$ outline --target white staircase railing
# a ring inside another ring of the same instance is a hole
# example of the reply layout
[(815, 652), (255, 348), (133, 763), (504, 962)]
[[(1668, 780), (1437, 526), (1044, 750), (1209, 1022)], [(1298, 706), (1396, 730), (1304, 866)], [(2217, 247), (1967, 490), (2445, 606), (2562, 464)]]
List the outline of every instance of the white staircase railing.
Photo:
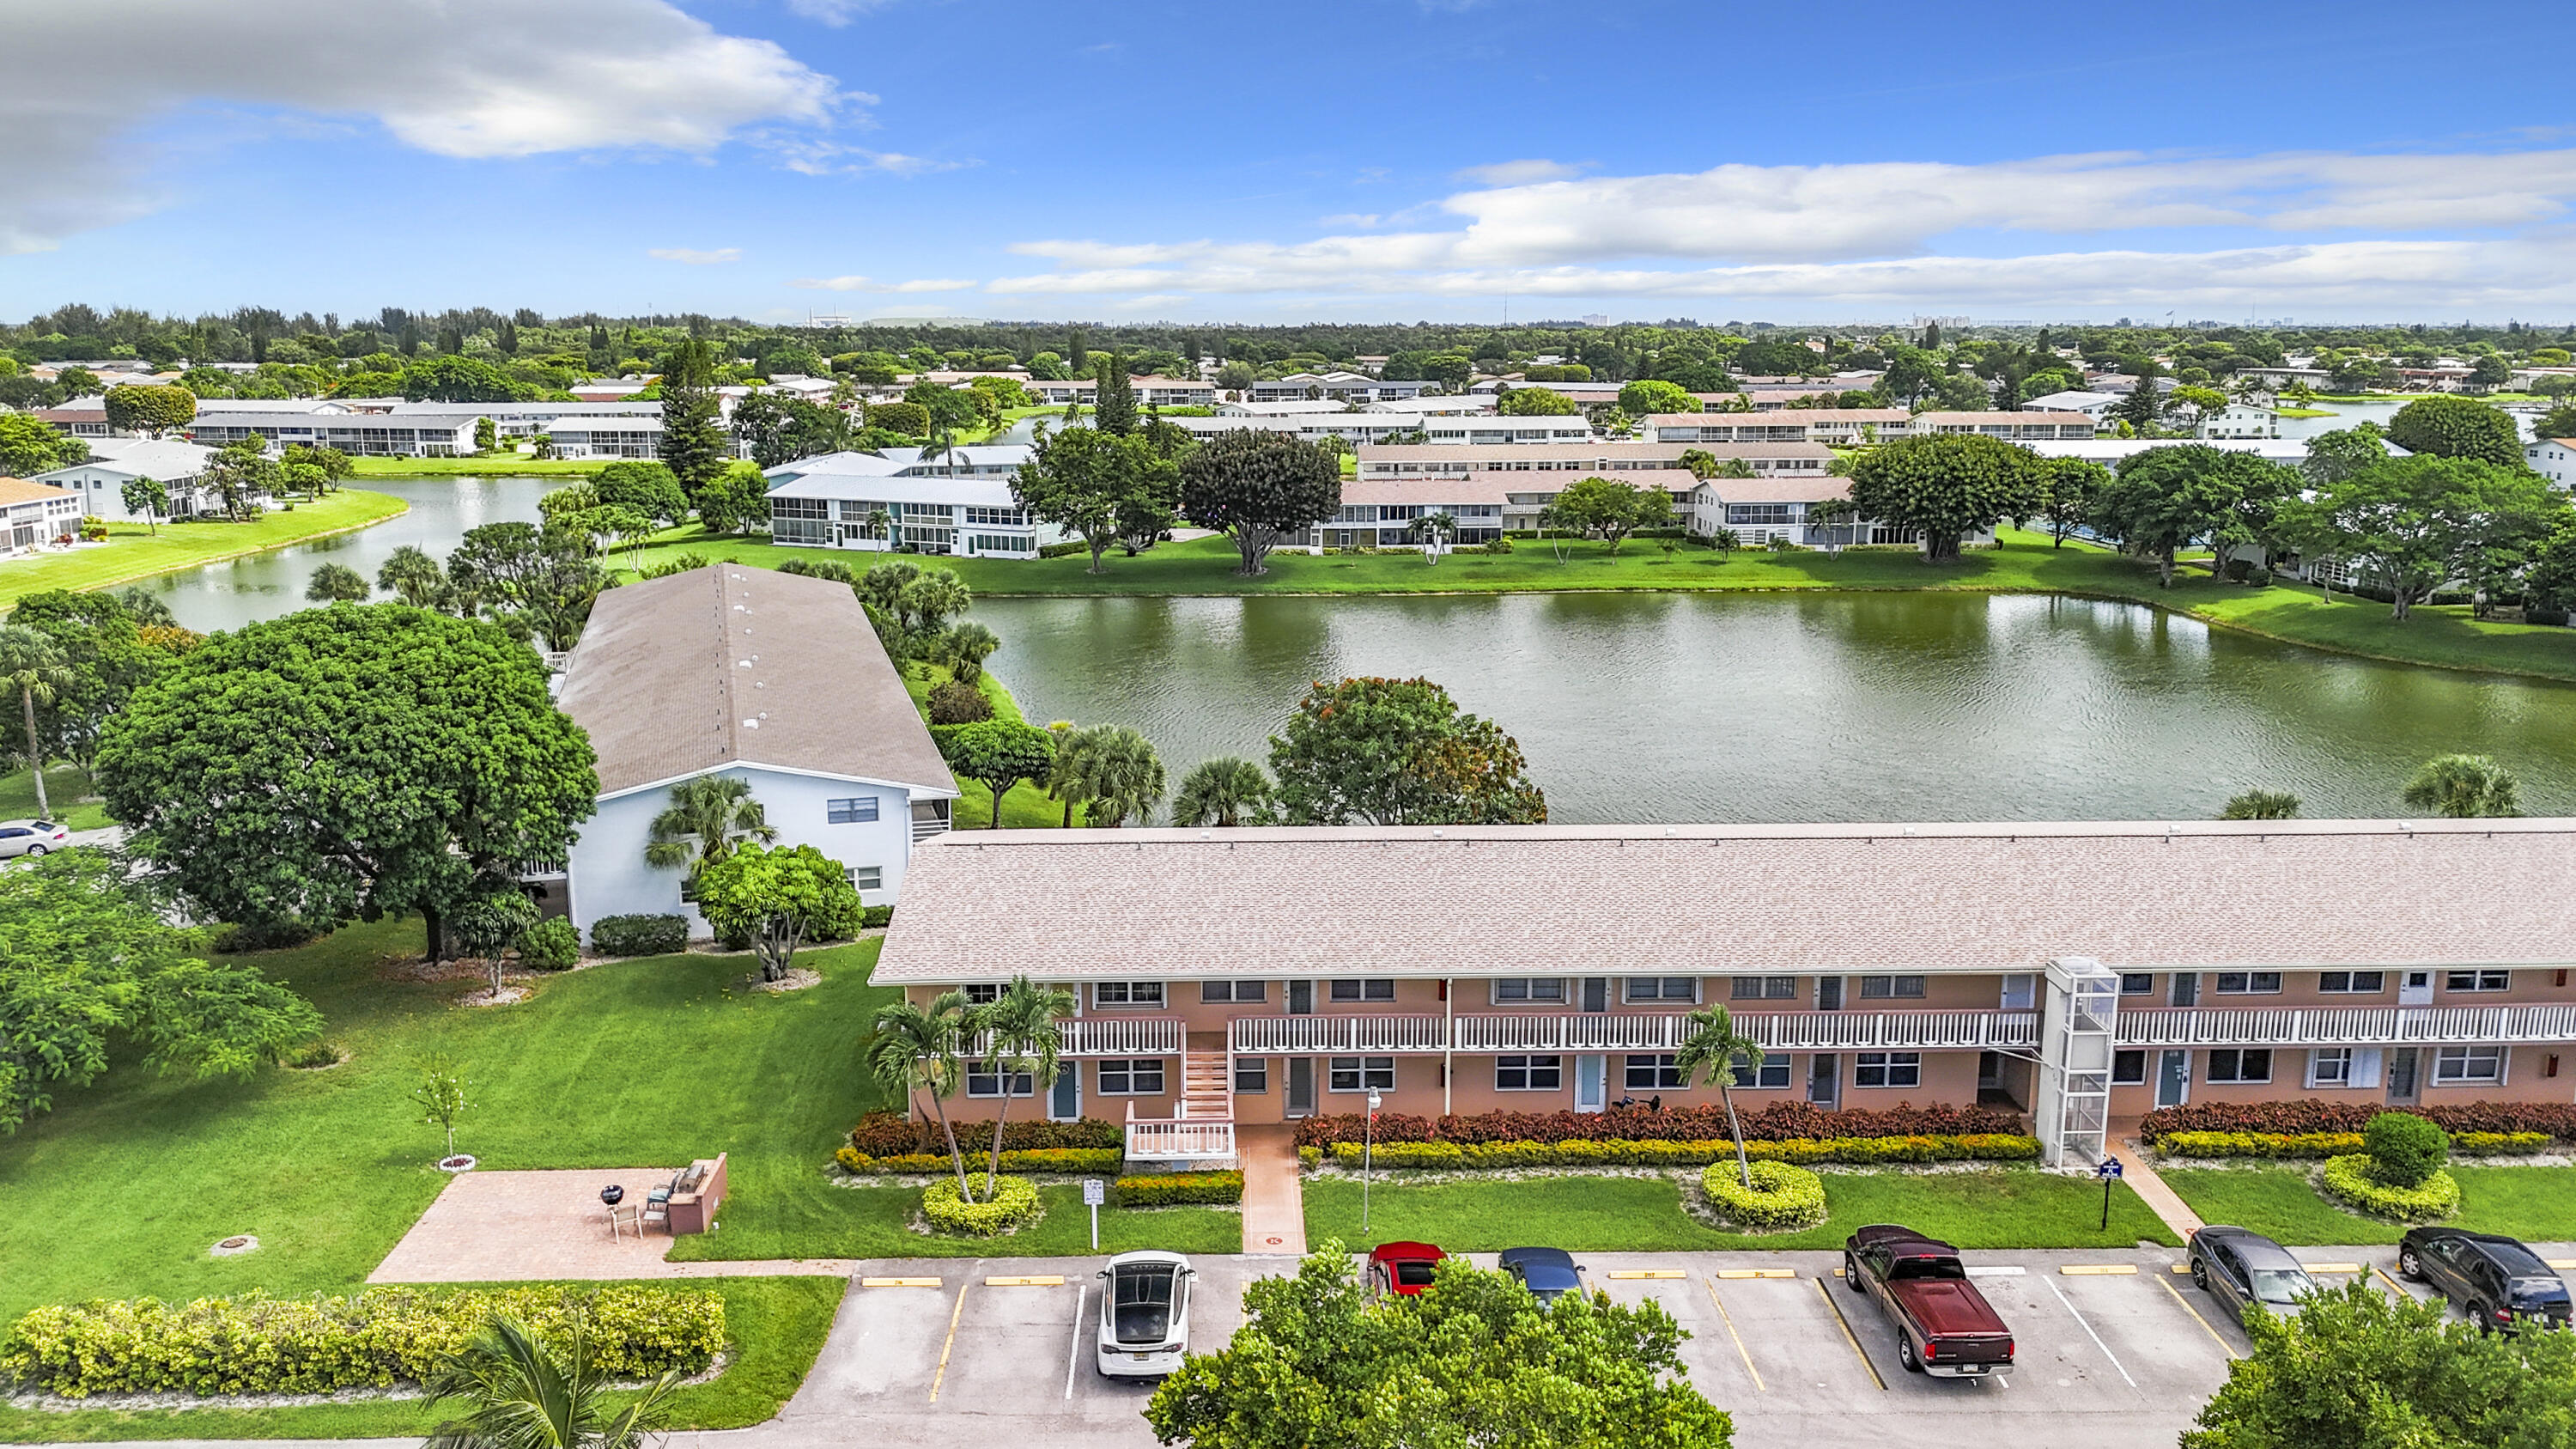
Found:
[(1236, 1156), (1234, 1125), (1231, 1121), (1195, 1121), (1172, 1119), (1138, 1119), (1131, 1101), (1125, 1126), (1127, 1158), (1131, 1161), (1177, 1161), (1231, 1159)]

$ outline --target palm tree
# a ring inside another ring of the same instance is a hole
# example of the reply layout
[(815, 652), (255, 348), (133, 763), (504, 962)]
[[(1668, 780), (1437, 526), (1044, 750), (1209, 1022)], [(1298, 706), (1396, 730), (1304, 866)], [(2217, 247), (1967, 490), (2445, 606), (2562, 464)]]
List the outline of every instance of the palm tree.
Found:
[(1446, 512), (1434, 512), (1415, 517), (1407, 526), (1406, 533), (1409, 540), (1425, 544), (1426, 562), (1437, 564), (1441, 546), (1456, 536), (1457, 526), (1455, 518)]
[(1138, 732), (1125, 726), (1098, 726), (1080, 733), (1087, 738), (1081, 760), (1084, 793), (1089, 801), (1089, 823), (1095, 826), (1121, 826), (1131, 817), (1144, 822), (1165, 793), (1166, 772), (1152, 744)]
[(949, 627), (938, 636), (931, 648), (932, 661), (946, 665), (955, 679), (962, 683), (973, 684), (982, 672), (983, 661), (1001, 647), (1001, 641), (991, 629), (978, 622), (968, 621)]
[(735, 777), (707, 774), (671, 787), (671, 804), (651, 821), (645, 863), (656, 869), (687, 869), (686, 881), (693, 884), (703, 867), (729, 854), (734, 844), (745, 839), (768, 843), (777, 839), (777, 829), (766, 822), (764, 810), (747, 782)]
[(2486, 755), (2448, 754), (2425, 761), (2402, 791), (2404, 803), (2454, 818), (2519, 817), (2517, 777)]
[(1246, 815), (1258, 818), (1265, 813), (1276, 788), (1261, 766), (1238, 757), (1223, 757), (1204, 761), (1184, 776), (1173, 799), (1173, 825), (1183, 827), (1212, 825), (1228, 829), (1241, 825)]
[(1698, 481), (1705, 482), (1717, 474), (1718, 459), (1705, 449), (1693, 448), (1684, 451), (1677, 460), (1679, 466), (1686, 470)]
[(1054, 721), (1047, 726), (1047, 731), (1057, 744), (1044, 788), (1063, 805), (1062, 828), (1071, 828), (1075, 805), (1089, 801), (1088, 767), (1085, 757), (1093, 731), (1077, 729), (1070, 721)]
[(38, 817), (51, 817), (44, 779), (44, 758), (37, 732), (36, 709), (38, 704), (52, 705), (59, 693), (74, 684), (75, 674), (61, 650), (45, 634), (27, 626), (0, 626), (0, 687), (20, 694), (26, 753), (34, 782)]
[(368, 597), (370, 589), (365, 577), (356, 570), (337, 563), (325, 563), (317, 568), (309, 580), (305, 595), (307, 602), (326, 604), (337, 602), (362, 602)]
[(944, 1102), (960, 1085), (969, 1007), (962, 989), (941, 994), (926, 1010), (908, 1000), (898, 1000), (881, 1007), (874, 1017), (874, 1031), (862, 1046), (862, 1058), (874, 1079), (889, 1092), (901, 1092), (909, 1102), (917, 1093), (928, 1092), (950, 1153), (962, 1196), (967, 1192), (966, 1175), (953, 1124), (945, 1116)]
[(506, 1315), (495, 1315), (478, 1335), (439, 1363), (427, 1378), (428, 1405), (457, 1400), (470, 1407), (465, 1416), (438, 1424), (423, 1449), (639, 1449), (667, 1425), (681, 1376), (677, 1369), (666, 1371), (620, 1408), (609, 1399), (609, 1377), (591, 1360), (585, 1324), (575, 1319), (567, 1354), (560, 1357), (543, 1346), (525, 1326)]
[(995, 1192), (1012, 1080), (1019, 1075), (1032, 1076), (1036, 1092), (1049, 1091), (1061, 1073), (1061, 1033), (1056, 1018), (1070, 1015), (1077, 1006), (1071, 993), (1039, 986), (1025, 975), (1016, 975), (995, 1000), (976, 1011), (971, 1024), (988, 1034), (983, 1066), (998, 1076), (1001, 1093), (995, 1124), (988, 1175), (988, 1190)]
[(2223, 820), (2275, 820), (2295, 818), (2301, 805), (2300, 797), (2293, 793), (2256, 789), (2240, 793), (2228, 801), (2219, 818)]
[(972, 592), (953, 571), (945, 568), (923, 572), (904, 585), (899, 603), (902, 611), (918, 629), (927, 632), (939, 629), (947, 617), (965, 612), (972, 604)]
[(1749, 1068), (1758, 1069), (1766, 1056), (1760, 1044), (1737, 1032), (1727, 1006), (1712, 1005), (1688, 1013), (1689, 1029), (1674, 1057), (1684, 1090), (1694, 1086), (1703, 1072), (1711, 1072), (1720, 1091), (1738, 1159), (1740, 1179), (1750, 1191), (1749, 1164), (1731, 1094), (1735, 1065), (1740, 1060)]
[(376, 586), (414, 607), (433, 608), (438, 606), (446, 592), (448, 580), (445, 571), (431, 555), (414, 545), (403, 545), (394, 550), (377, 572)]

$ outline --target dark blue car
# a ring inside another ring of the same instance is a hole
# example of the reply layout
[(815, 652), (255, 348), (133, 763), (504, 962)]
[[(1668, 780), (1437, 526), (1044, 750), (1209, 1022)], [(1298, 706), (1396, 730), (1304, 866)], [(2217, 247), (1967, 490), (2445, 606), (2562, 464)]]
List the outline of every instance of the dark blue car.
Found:
[(1545, 1307), (1565, 1293), (1581, 1293), (1583, 1286), (1581, 1275), (1584, 1270), (1563, 1250), (1541, 1247), (1526, 1247), (1507, 1250), (1498, 1256), (1501, 1268), (1515, 1277)]

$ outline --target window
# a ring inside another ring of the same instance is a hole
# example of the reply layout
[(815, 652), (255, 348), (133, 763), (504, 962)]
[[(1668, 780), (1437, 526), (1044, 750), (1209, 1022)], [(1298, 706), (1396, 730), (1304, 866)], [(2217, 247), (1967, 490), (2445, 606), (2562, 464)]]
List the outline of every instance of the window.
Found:
[(2119, 1050), (2114, 1052), (2112, 1079), (2113, 1085), (2130, 1085), (2143, 1084), (2146, 1079), (2146, 1061), (2147, 1053), (2143, 1050)]
[(1240, 1095), (1262, 1095), (1268, 1092), (1268, 1060), (1263, 1058), (1237, 1058), (1234, 1067), (1234, 1092)]
[(1675, 1054), (1634, 1054), (1626, 1056), (1623, 1083), (1626, 1089), (1634, 1091), (1679, 1090), (1683, 1085), (1682, 1074), (1675, 1064)]
[(1200, 987), (1201, 1003), (1262, 1002), (1266, 1000), (1266, 981), (1204, 981)]
[(2503, 1079), (2505, 1052), (2501, 1046), (2456, 1046), (2438, 1048), (2433, 1080), (2438, 1084), (2472, 1083), (2499, 1084)]
[(1740, 1088), (1785, 1089), (1791, 1085), (1791, 1063), (1786, 1055), (1776, 1052), (1766, 1053), (1762, 1063), (1758, 1068), (1751, 1066), (1745, 1058), (1738, 1056), (1730, 1065), (1732, 1085)]
[(1667, 1001), (1690, 1002), (1697, 999), (1697, 978), (1685, 976), (1664, 977), (1629, 977), (1626, 981), (1626, 1000), (1633, 1002)]
[(1503, 1055), (1496, 1058), (1496, 1089), (1504, 1091), (1557, 1091), (1562, 1089), (1562, 1057), (1555, 1055)]
[(1730, 995), (1734, 999), (1793, 999), (1796, 995), (1796, 978), (1789, 976), (1738, 976), (1732, 978)]
[(855, 889), (863, 892), (881, 890), (883, 886), (882, 867), (877, 866), (845, 867), (845, 875)]
[(1530, 978), (1526, 979), (1499, 979), (1493, 982), (1493, 1000), (1499, 1003), (1532, 1001), (1561, 1002), (1565, 1001), (1565, 981), (1561, 978)]
[(1395, 997), (1395, 982), (1391, 979), (1366, 979), (1362, 980), (1335, 980), (1330, 983), (1330, 999), (1334, 1001), (1392, 1001)]
[(2209, 1052), (2206, 1079), (2210, 1084), (2233, 1083), (2257, 1084), (2271, 1082), (2272, 1054), (2271, 1049), (2214, 1049)]
[(970, 1005), (989, 1004), (998, 1000), (1002, 989), (999, 984), (969, 984), (963, 988), (965, 998)]
[(1138, 1059), (1103, 1059), (1097, 1063), (1097, 1088), (1102, 1095), (1159, 1095), (1163, 1093), (1165, 1078), (1164, 1062), (1158, 1058)]
[(1358, 1092), (1371, 1089), (1392, 1090), (1394, 1086), (1394, 1060), (1393, 1056), (1365, 1057), (1352, 1056), (1328, 1058), (1328, 1090), (1335, 1092)]
[(2277, 994), (2281, 989), (2281, 973), (2274, 971), (2253, 971), (2249, 972), (2217, 972), (2215, 978), (2215, 991), (2219, 994)]
[(2120, 994), (2126, 996), (2152, 994), (2154, 987), (2154, 973), (2142, 972), (2133, 972), (2121, 974)]
[[(966, 1077), (968, 1097), (998, 1098), (1003, 1095), (1001, 1086), (1003, 1074), (970, 1068)], [(1011, 1073), (1010, 1078), (1010, 1096), (1015, 1097), (1031, 1097), (1035, 1095), (1034, 1075), (1029, 1073)]]
[(834, 824), (875, 822), (880, 818), (879, 796), (865, 796), (845, 799), (827, 800), (827, 823)]
[(1166, 1004), (1164, 983), (1157, 981), (1110, 981), (1095, 983), (1093, 990), (1095, 1007), (1101, 1009), (1126, 1008), (1145, 1008), (1160, 1009)]
[(2324, 993), (2344, 993), (2369, 994), (2381, 992), (2385, 986), (2385, 973), (2380, 971), (2338, 971), (2321, 971), (2319, 978), (2319, 990)]
[(1865, 975), (1860, 978), (1860, 999), (1922, 999), (1925, 994), (1924, 977), (1919, 975)]
[(2476, 992), (2509, 990), (2510, 972), (2502, 969), (2448, 971), (2445, 976), (2445, 990), (2456, 992)]
[(965, 510), (967, 523), (971, 525), (1004, 526), (1025, 526), (1029, 521), (1024, 509), (1012, 507), (995, 507), (968, 505)]
[(2350, 1048), (2323, 1048), (2310, 1051), (2307, 1087), (2343, 1087), (2351, 1085), (2353, 1052)]
[(1854, 1086), (1859, 1087), (1889, 1087), (1914, 1088), (1920, 1086), (1920, 1052), (1865, 1052), (1856, 1054), (1854, 1070)]

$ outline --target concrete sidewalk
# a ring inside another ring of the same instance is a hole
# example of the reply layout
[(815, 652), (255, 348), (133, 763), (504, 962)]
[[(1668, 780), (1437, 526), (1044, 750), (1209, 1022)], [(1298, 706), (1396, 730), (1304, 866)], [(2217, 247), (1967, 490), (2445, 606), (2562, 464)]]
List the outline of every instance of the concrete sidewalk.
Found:
[(2165, 1183), (2146, 1160), (2140, 1143), (2135, 1139), (2113, 1139), (2108, 1146), (2109, 1155), (2122, 1165), (2123, 1179), (2175, 1235), (2187, 1240), (2205, 1224), (2198, 1214)]
[(1303, 1255), (1307, 1250), (1302, 1211), (1302, 1187), (1292, 1125), (1237, 1126), (1237, 1149), (1245, 1176), (1243, 1206), (1243, 1252), (1247, 1255)]

